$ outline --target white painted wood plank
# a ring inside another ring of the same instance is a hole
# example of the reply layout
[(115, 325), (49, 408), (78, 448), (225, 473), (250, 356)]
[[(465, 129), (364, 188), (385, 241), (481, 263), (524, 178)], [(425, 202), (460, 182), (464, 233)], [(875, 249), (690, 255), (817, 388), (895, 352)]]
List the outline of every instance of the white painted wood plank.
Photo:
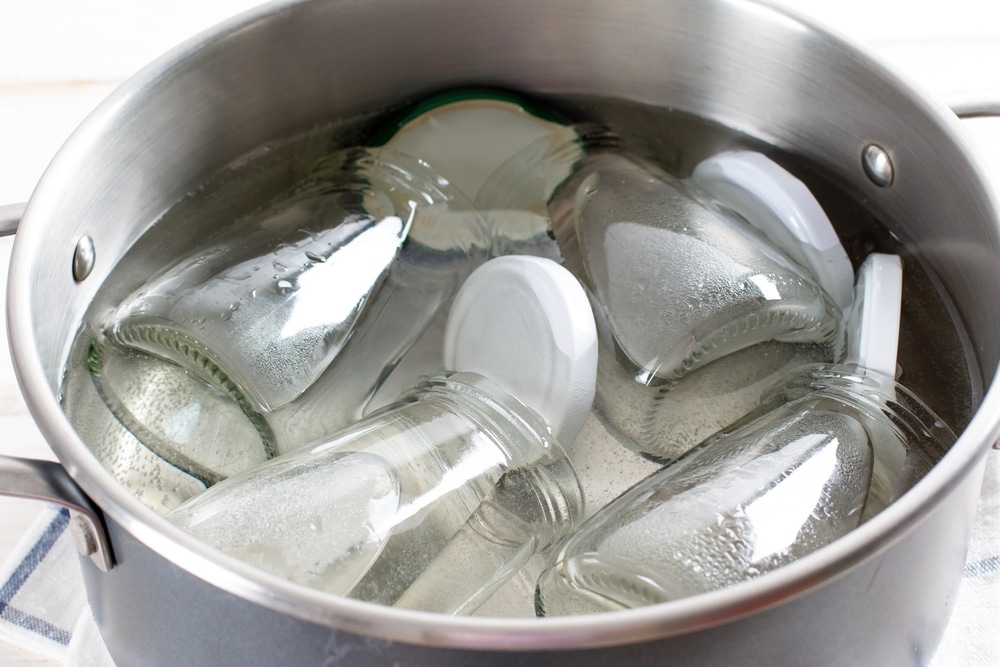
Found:
[(4, 0), (0, 10), (0, 85), (13, 83), (119, 81), (131, 75), (152, 60), (197, 33), (262, 2), (258, 0), (39, 0), (28, 2)]

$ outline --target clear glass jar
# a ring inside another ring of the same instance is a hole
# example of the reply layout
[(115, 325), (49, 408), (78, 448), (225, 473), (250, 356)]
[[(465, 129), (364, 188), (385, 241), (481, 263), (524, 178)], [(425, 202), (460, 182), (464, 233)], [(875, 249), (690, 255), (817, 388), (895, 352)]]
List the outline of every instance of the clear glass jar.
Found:
[[(737, 420), (758, 403), (763, 388), (788, 371), (807, 363), (840, 361), (844, 352), (843, 312), (811, 276), (740, 217), (702, 199), (699, 189), (636, 157), (622, 153), (615, 137), (601, 127), (579, 126), (576, 140), (556, 145), (545, 139), (529, 147), (503, 165), (482, 189), (476, 203), (484, 211), (518, 207), (536, 216), (536, 227), (547, 225), (565, 264), (590, 290), (602, 335), (599, 382), (594, 410), (624, 442), (657, 461), (672, 461), (720, 427)], [(770, 350), (768, 355), (743, 353), (754, 348)], [(678, 391), (687, 384), (698, 384), (698, 390)], [(710, 386), (717, 400), (701, 393)]]
[(857, 368), (823, 366), (804, 369), (768, 395), (760, 409), (737, 425), (709, 439), (680, 460), (645, 479), (595, 515), (553, 550), (549, 566), (537, 581), (536, 610), (541, 615), (576, 614), (629, 608), (672, 600), (732, 585), (778, 568), (835, 540), (903, 494), (952, 444), (956, 436), (912, 394), (886, 377)]
[[(437, 610), (462, 611), (500, 585), (523, 560), (563, 535), (582, 512), (582, 498), (576, 474), (542, 419), (513, 396), (484, 377), (473, 373), (441, 373), (421, 380), (398, 401), (318, 445), (277, 458), (252, 471), (223, 481), (168, 514), (168, 519), (210, 545), (266, 571), (304, 585), (360, 599), (393, 605), (420, 576), (420, 587), (408, 593), (408, 604), (420, 603), (421, 587), (448, 586), (450, 605), (462, 608)], [(458, 570), (435, 559), (444, 552), (456, 563), (485, 552), (493, 553), (488, 567)]]
[[(387, 149), (347, 149), (318, 162), (307, 179), (257, 213), (227, 225), (199, 250), (171, 265), (126, 299), (93, 341), (91, 366), (102, 397), (122, 424), (170, 464), (195, 477), (216, 481), (279, 453), (293, 450), (357, 421), (380, 384), (451, 299), (467, 274), (486, 259), (491, 241), (484, 222), (459, 192), (419, 161)], [(142, 398), (153, 386), (170, 396), (166, 403), (188, 406), (188, 413), (216, 411), (215, 431), (226, 433), (232, 459), (218, 466), (219, 439), (197, 429), (178, 442), (176, 424), (178, 417), (159, 414)], [(147, 372), (157, 362), (174, 364), (195, 377), (180, 383), (177, 369)], [(219, 391), (230, 398), (235, 409), (217, 410)]]

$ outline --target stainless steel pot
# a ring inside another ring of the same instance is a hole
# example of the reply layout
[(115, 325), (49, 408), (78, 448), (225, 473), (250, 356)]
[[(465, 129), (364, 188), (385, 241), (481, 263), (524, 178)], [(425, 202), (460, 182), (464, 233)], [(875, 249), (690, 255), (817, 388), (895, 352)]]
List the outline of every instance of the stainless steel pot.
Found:
[(725, 590), (664, 605), (607, 615), (546, 619), (452, 618), (391, 609), (327, 596), (267, 576), (204, 547), (140, 504), (102, 468), (58, 407), (60, 377), (77, 325), (96, 291), (126, 249), (170, 204), (229, 162), (261, 145), (328, 122), (463, 84), (486, 84), (545, 94), (581, 94), (624, 99), (694, 113), (825, 166), (938, 277), (968, 331), (978, 373), (993, 386), (1000, 353), (1000, 234), (996, 203), (952, 113), (916, 93), (867, 56), (814, 26), (757, 3), (738, 0), (632, 0), (624, 4), (575, 0), (512, 0), (485, 4), (458, 0), (316, 0), (270, 5), (231, 21), (159, 60), (120, 88), (79, 128), (51, 165), (23, 214), (11, 266), (8, 321), (15, 369), (34, 418), (63, 467), (5, 460), (0, 470), (0, 491), (60, 499), (72, 506), (89, 599), (108, 648), (119, 664), (297, 664), (506, 665), (579, 664), (911, 665), (927, 662), (942, 634), (964, 561), (986, 453), (1000, 432), (1000, 390), (991, 386), (953, 449), (913, 491), (846, 538), (781, 570)]

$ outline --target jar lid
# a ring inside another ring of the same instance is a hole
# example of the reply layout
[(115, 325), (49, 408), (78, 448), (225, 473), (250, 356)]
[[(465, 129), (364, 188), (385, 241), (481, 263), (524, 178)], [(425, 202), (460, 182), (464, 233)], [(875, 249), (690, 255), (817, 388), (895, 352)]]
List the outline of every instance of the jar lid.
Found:
[(847, 361), (893, 378), (896, 374), (896, 364), (899, 333), (902, 295), (902, 262), (899, 256), (873, 252), (865, 260), (859, 269), (854, 294), (854, 305), (847, 322)]
[(816, 281), (845, 313), (850, 308), (854, 281), (853, 267), (827, 215), (805, 184), (763, 154), (751, 151), (728, 151), (713, 156), (700, 163), (692, 173), (691, 181), (723, 204), (743, 217), (789, 257), (811, 272)]
[(489, 260), (472, 273), (457, 294), (446, 325), (444, 340), (444, 362), (448, 370), (476, 372), (487, 377), (537, 412), (546, 422), (561, 444), (567, 445), (575, 439), (582, 427), (594, 400), (597, 366), (597, 334), (592, 310), (584, 289), (572, 274), (554, 261), (537, 257), (512, 255)]
[(419, 158), (465, 194), (470, 200), (474, 200), (485, 182), (507, 160), (528, 146), (543, 138), (569, 140), (575, 136), (573, 131), (545, 109), (504, 91), (473, 89), (464, 89), (429, 98), (418, 105), (402, 118), (390, 124), (376, 139), (386, 147)]

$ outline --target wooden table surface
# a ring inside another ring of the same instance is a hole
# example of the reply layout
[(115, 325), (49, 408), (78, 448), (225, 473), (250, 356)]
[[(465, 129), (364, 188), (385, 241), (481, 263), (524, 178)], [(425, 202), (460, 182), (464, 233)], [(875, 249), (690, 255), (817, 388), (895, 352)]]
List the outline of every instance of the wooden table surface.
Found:
[[(0, 5), (0, 204), (26, 201), (49, 161), (72, 131), (114, 87), (157, 56), (204, 29), (257, 3), (251, 0), (34, 0), (29, 3), (9, 0)], [(947, 100), (951, 94), (980, 90), (1000, 94), (1000, 4), (981, 0), (951, 0), (946, 3), (916, 3), (899, 0), (775, 0), (867, 48), (925, 92)], [(0, 354), (0, 429), (3, 454), (55, 459), (31, 420), (21, 399), (8, 355)], [(0, 497), (0, 560), (4, 560), (38, 514), (40, 503)], [(1000, 181), (1000, 121), (980, 120), (965, 122), (971, 140)], [(0, 641), (0, 665), (15, 667), (54, 665), (59, 663)], [(11, 239), (0, 239), (0, 277), (5, 282)]]

